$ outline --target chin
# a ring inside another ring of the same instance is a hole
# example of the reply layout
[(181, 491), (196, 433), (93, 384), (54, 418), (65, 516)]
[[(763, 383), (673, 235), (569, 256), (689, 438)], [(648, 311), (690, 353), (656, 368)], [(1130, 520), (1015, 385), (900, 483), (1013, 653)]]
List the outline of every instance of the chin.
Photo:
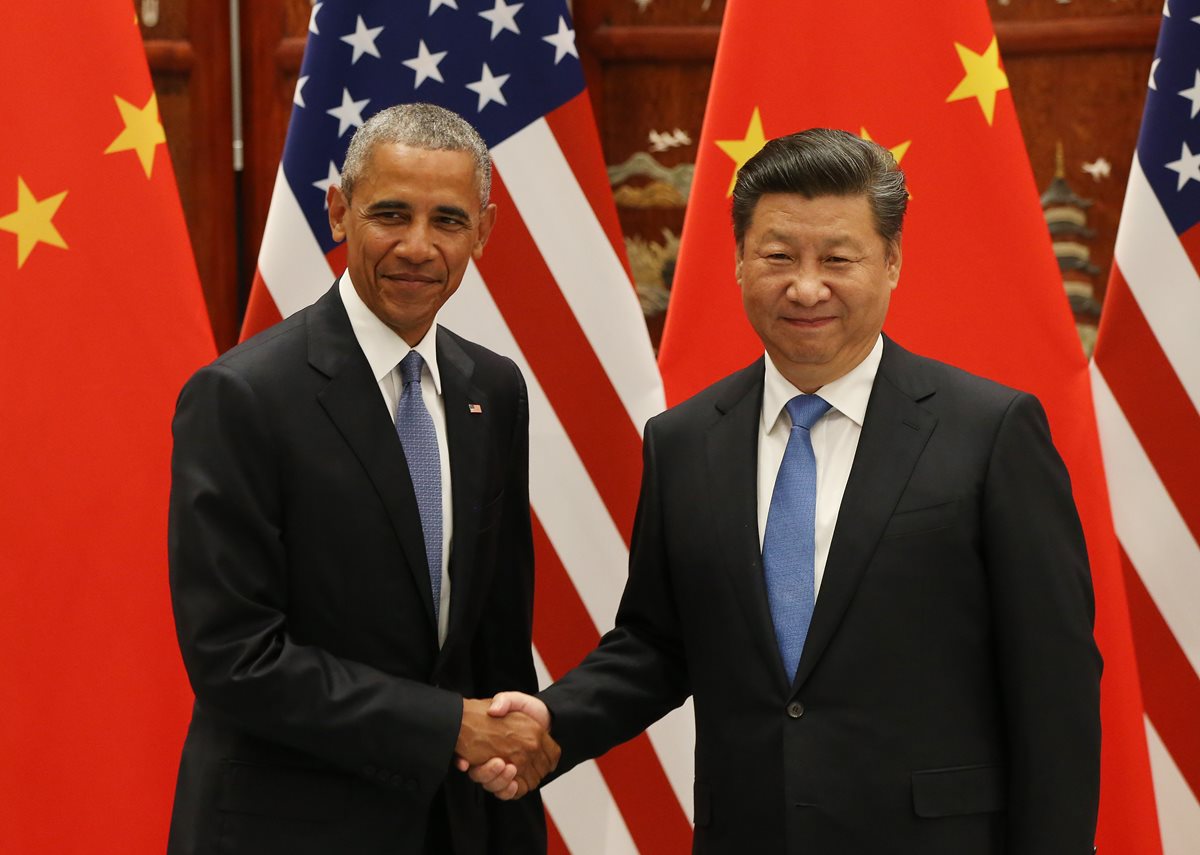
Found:
[(793, 346), (779, 349), (780, 355), (789, 362), (798, 365), (821, 365), (830, 361), (832, 355), (827, 348)]

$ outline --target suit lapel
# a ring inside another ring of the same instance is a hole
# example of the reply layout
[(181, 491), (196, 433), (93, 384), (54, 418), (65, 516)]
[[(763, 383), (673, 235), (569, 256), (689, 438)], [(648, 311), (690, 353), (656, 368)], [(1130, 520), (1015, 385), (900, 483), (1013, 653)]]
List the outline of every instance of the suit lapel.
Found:
[(854, 594), (882, 534), (936, 425), (937, 418), (917, 403), (934, 391), (921, 385), (915, 358), (886, 338), (882, 361), (871, 393), (857, 450), (841, 506), (812, 620), (793, 686), (795, 690), (805, 682), (832, 638)]
[(740, 373), (725, 395), (717, 402), (718, 418), (708, 430), (706, 437), (706, 452), (716, 510), (716, 527), (725, 560), (720, 563), (731, 573), (735, 597), (762, 657), (776, 664), (780, 692), (787, 689), (787, 681), (775, 636), (762, 570), (757, 511), (758, 426), (761, 415), (764, 367), (761, 359)]
[(437, 342), (445, 414), (452, 487), (453, 542), (448, 571), (452, 583), (448, 637), (442, 653), (444, 657), (453, 640), (462, 637), (461, 624), (470, 611), (468, 597), (477, 587), (473, 576), (479, 519), (485, 485), (487, 437), (491, 414), (486, 395), (472, 383), (474, 362), (451, 337), (439, 328)]
[(379, 398), (380, 392), (365, 357), (359, 348), (335, 285), (310, 311), (308, 319), (310, 365), (328, 377), (328, 383), (318, 394), (318, 400), (364, 468), (389, 516), (410, 573), (422, 597), (431, 626), (436, 630), (431, 587), (418, 508), (412, 483), (394, 425), (379, 407), (368, 404)]

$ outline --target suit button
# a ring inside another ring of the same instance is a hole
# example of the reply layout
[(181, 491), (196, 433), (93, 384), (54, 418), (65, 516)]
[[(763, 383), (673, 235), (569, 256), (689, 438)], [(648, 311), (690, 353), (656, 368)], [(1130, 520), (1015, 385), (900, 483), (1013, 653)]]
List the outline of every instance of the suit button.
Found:
[(803, 705), (798, 701), (793, 701), (787, 705), (786, 711), (789, 717), (794, 719), (798, 719), (802, 717), (805, 711)]

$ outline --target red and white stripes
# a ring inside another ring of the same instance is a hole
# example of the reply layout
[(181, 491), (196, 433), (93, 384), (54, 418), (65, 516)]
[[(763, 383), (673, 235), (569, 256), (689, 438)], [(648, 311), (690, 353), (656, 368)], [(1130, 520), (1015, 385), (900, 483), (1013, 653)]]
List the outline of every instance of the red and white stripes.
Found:
[(1176, 236), (1136, 156), (1131, 171), (1097, 348), (1090, 373), (1116, 532), (1121, 546), (1146, 713), (1147, 732), (1165, 855), (1193, 853), (1200, 836), (1200, 543), (1200, 274), (1196, 271), (1200, 254), (1187, 251), (1198, 235)]

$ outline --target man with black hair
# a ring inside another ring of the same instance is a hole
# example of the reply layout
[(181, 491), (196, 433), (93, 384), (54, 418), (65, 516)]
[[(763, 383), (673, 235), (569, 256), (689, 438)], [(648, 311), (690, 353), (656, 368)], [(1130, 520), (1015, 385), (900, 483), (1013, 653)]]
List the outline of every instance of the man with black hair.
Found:
[[(647, 423), (644, 474), (627, 584), (613, 628), (579, 666), (536, 697), (504, 692), (492, 707), (497, 715), (519, 708), (553, 727), (565, 770), (632, 737), (692, 695), (696, 716), (695, 852), (928, 855), (1084, 855), (1092, 852), (1098, 804), (1100, 659), (1092, 635), (1093, 597), (1084, 541), (1065, 468), (1051, 441), (1047, 420), (1036, 398), (907, 351), (881, 331), (902, 266), (901, 232), (908, 196), (903, 175), (887, 150), (842, 131), (813, 129), (771, 141), (739, 171), (733, 196), (736, 272), (748, 318), (764, 344), (765, 356)], [(471, 777), (507, 797), (506, 774), (478, 767)]]

